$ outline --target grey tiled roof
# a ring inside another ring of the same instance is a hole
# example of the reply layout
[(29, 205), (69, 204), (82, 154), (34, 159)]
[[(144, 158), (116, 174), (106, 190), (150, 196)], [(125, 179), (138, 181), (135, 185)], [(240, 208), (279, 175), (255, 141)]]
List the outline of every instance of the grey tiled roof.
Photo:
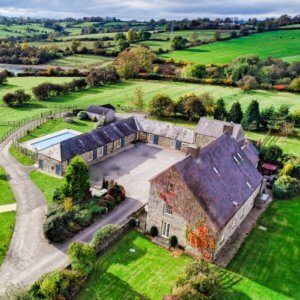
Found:
[(137, 125), (133, 116), (130, 118), (121, 120), (103, 127), (75, 137), (66, 140), (60, 143), (61, 153), (61, 161), (69, 160), (75, 156), (85, 153), (109, 143), (126, 136), (131, 134), (137, 132)]
[(171, 139), (178, 140), (182, 142), (191, 143), (195, 142), (194, 141), (194, 131), (190, 129), (185, 128), (176, 126), (163, 122), (162, 122), (151, 120), (144, 118), (140, 118), (136, 117), (137, 122), (139, 130), (140, 131), (145, 132), (156, 135), (170, 138)]
[(102, 106), (90, 106), (87, 110), (87, 112), (96, 114), (101, 115), (105, 115), (109, 112), (113, 110)]
[(246, 154), (248, 158), (252, 163), (252, 164), (256, 166), (259, 160), (259, 152), (255, 145), (250, 141), (247, 139), (240, 141), (239, 144), (244, 153)]
[[(199, 157), (196, 159), (190, 156), (179, 162), (173, 166), (180, 174), (185, 183), (213, 222), (219, 228), (223, 228), (234, 215), (241, 207), (262, 181), (262, 177), (242, 150), (238, 144), (228, 133), (224, 133), (222, 136), (201, 149)], [(234, 157), (239, 161), (237, 163)]]
[(231, 123), (213, 119), (209, 119), (205, 117), (201, 117), (199, 121), (196, 129), (196, 133), (208, 136), (217, 138), (223, 134), (229, 126), (233, 127), (232, 133), (232, 137), (234, 137), (238, 142), (244, 139), (244, 133), (241, 125), (239, 124)]

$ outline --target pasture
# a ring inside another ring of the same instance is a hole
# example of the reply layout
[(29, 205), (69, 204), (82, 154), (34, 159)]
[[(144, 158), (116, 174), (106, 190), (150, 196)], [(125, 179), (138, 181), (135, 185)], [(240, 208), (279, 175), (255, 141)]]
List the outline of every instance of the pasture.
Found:
[(211, 44), (198, 46), (163, 54), (162, 57), (168, 58), (172, 58), (178, 61), (181, 60), (194, 63), (211, 64), (225, 64), (240, 56), (251, 55), (257, 55), (264, 59), (270, 56), (276, 58), (280, 58), (284, 60), (291, 61), (298, 60), (300, 49), (300, 30), (284, 30), (280, 31), (274, 31), (254, 34), (246, 37), (217, 42)]
[[(258, 90), (252, 91), (246, 94), (238, 88), (196, 84), (172, 82), (156, 81), (128, 80), (120, 83), (91, 88), (85, 90), (81, 92), (55, 98), (45, 101), (38, 101), (33, 98), (29, 104), (19, 108), (0, 107), (0, 121), (18, 121), (22, 119), (34, 116), (46, 111), (53, 110), (54, 107), (77, 106), (85, 106), (109, 103), (115, 106), (126, 106), (133, 107), (132, 101), (134, 93), (137, 87), (141, 87), (144, 93), (144, 100), (146, 104), (151, 100), (153, 96), (159, 93), (164, 93), (170, 96), (173, 100), (177, 100), (181, 96), (190, 93), (200, 94), (206, 92), (210, 93), (215, 99), (223, 98), (228, 109), (236, 101), (240, 102), (244, 110), (252, 100), (256, 99), (260, 104), (260, 109), (272, 105), (278, 107), (283, 104), (289, 104), (292, 110), (300, 109), (300, 96), (296, 94), (284, 92), (277, 92)], [(74, 78), (66, 77), (17, 77), (15, 78), (9, 78), (7, 84), (0, 87), (0, 100), (7, 93), (19, 89), (23, 89), (27, 92), (31, 92), (31, 88), (43, 82), (64, 83), (72, 80)]]
[[(257, 225), (248, 237), (229, 266), (230, 270), (281, 294), (292, 299), (300, 299), (300, 287), (299, 283), (300, 273), (299, 265), (300, 231), (300, 196), (289, 200), (275, 200), (262, 216)], [(259, 225), (265, 227), (266, 231), (259, 229)]]

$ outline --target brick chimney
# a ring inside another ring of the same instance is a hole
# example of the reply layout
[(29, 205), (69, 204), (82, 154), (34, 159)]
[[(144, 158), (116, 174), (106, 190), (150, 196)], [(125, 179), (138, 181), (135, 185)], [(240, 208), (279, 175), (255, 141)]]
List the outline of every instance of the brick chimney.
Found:
[(186, 155), (191, 155), (195, 158), (198, 158), (200, 154), (200, 147), (198, 145), (194, 144), (190, 144), (187, 146), (187, 150)]

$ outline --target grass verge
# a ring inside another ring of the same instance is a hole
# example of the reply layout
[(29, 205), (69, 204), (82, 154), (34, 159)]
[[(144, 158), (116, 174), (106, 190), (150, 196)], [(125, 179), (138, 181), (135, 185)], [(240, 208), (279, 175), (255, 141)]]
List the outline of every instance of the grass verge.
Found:
[(26, 166), (30, 166), (34, 164), (34, 160), (20, 152), (16, 149), (14, 145), (11, 145), (11, 147), (9, 149), (10, 154), (16, 159), (23, 165)]
[(8, 179), (4, 169), (0, 166), (0, 205), (12, 204), (15, 203), (15, 198), (13, 192), (12, 192), (8, 182)]

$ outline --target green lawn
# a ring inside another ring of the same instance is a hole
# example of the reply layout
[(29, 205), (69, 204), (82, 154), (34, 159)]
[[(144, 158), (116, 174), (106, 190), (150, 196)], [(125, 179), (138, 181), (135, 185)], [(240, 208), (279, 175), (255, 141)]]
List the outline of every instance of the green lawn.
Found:
[(23, 142), (30, 140), (55, 132), (65, 129), (71, 129), (84, 133), (92, 130), (95, 129), (96, 123), (91, 121), (86, 121), (75, 118), (74, 119), (73, 123), (67, 123), (62, 119), (56, 119), (50, 120), (29, 133), (29, 134), (23, 137), (18, 141)]
[[(178, 277), (182, 275), (186, 265), (191, 262), (191, 258), (186, 256), (173, 257), (168, 251), (158, 246), (150, 241), (141, 234), (135, 231), (130, 231), (120, 241), (98, 258), (94, 272), (92, 273), (82, 291), (77, 298), (78, 300), (93, 299), (97, 300), (104, 299), (116, 300), (123, 299), (151, 299), (155, 300), (160, 299), (165, 295), (170, 293)], [(271, 300), (286, 299), (274, 291), (257, 283), (227, 270), (222, 270), (222, 280), (225, 286), (229, 289), (230, 293), (226, 300), (240, 299), (241, 300)], [(134, 253), (130, 252), (130, 249), (136, 249)]]
[[(268, 142), (265, 144), (268, 145), (275, 144), (281, 147), (284, 153), (288, 153), (300, 156), (300, 128), (296, 129), (296, 135), (292, 137), (287, 137), (289, 138), (275, 136)], [(262, 132), (246, 132), (246, 136), (250, 139), (261, 141), (263, 141), (266, 137), (266, 133)]]
[(9, 149), (10, 154), (19, 161), (22, 165), (26, 166), (30, 166), (34, 164), (34, 160), (20, 152), (12, 145)]
[(84, 54), (77, 54), (75, 55), (67, 56), (63, 58), (56, 59), (51, 61), (49, 64), (53, 66), (58, 66), (71, 67), (82, 68), (90, 66), (96, 66), (94, 65), (100, 66), (111, 62), (112, 60), (106, 57)]
[(62, 179), (61, 179), (47, 175), (37, 170), (33, 170), (35, 171), (31, 171), (29, 175), (30, 175), (31, 180), (34, 182), (44, 195), (48, 204), (52, 203), (52, 200), (53, 194), (56, 189), (62, 185)]
[(258, 55), (262, 58), (266, 58), (270, 56), (277, 58), (282, 58), (288, 60), (292, 57), (299, 54), (300, 34), (300, 30), (285, 30), (283, 31), (276, 31), (254, 34), (249, 36), (231, 40), (218, 42), (206, 45), (199, 46), (164, 54), (161, 56), (166, 57), (170, 57), (176, 60), (180, 60), (198, 63), (209, 64), (224, 64), (229, 62), (237, 57), (245, 55)]
[[(15, 198), (13, 192), (12, 192), (7, 179), (7, 176), (4, 169), (0, 166), (0, 205), (12, 204), (15, 203)], [(0, 217), (1, 219), (1, 214)]]
[(13, 234), (16, 216), (16, 212), (8, 212), (4, 213), (0, 213), (0, 227), (1, 228), (0, 233), (0, 267), (5, 257), (7, 251), (9, 247), (11, 238)]
[[(300, 238), (300, 195), (294, 199), (290, 200), (275, 200), (263, 215), (255, 228), (248, 237), (240, 250), (229, 266), (230, 270), (260, 284), (285, 296), (291, 297), (293, 299), (300, 299), (300, 286), (299, 281), (300, 275), (299, 260)], [(259, 230), (258, 225), (266, 227), (268, 231)]]

